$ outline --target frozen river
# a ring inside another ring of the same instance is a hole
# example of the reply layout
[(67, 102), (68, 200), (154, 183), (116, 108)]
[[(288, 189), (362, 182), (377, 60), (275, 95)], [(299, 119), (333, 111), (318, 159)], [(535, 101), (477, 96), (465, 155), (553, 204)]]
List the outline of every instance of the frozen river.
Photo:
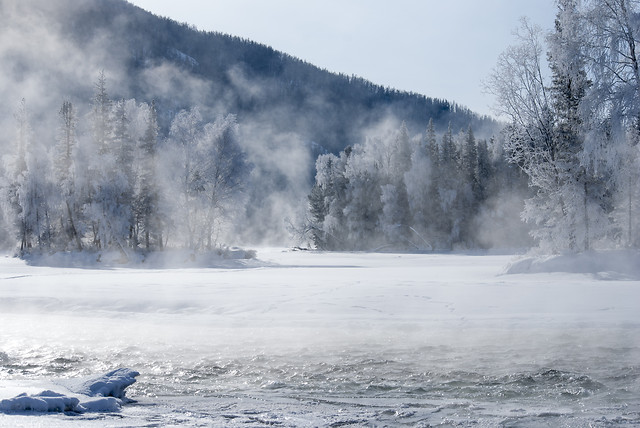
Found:
[(115, 412), (58, 413), (0, 412), (0, 426), (284, 426), (385, 426), (578, 427), (640, 426), (640, 275), (603, 270), (586, 273), (549, 272), (542, 267), (535, 273), (502, 275), (513, 255), (323, 253), (269, 249), (258, 251), (258, 260), (232, 260), (217, 268), (161, 269), (118, 268), (100, 269), (30, 266), (15, 258), (0, 258), (0, 400), (53, 388), (70, 378), (82, 378), (125, 366), (139, 372), (138, 381), (127, 389), (127, 396), (136, 401)]

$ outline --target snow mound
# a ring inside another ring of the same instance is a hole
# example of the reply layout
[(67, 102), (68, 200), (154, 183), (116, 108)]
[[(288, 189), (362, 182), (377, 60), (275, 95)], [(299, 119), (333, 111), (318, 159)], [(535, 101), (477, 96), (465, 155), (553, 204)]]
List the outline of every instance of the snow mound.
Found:
[(65, 386), (75, 393), (85, 395), (92, 397), (113, 397), (121, 399), (125, 399), (125, 389), (129, 386), (136, 382), (135, 377), (139, 376), (139, 372), (126, 368), (120, 368), (96, 377), (92, 377), (82, 380), (68, 380), (64, 382)]
[(549, 273), (555, 272), (591, 274), (601, 279), (610, 280), (631, 280), (640, 279), (640, 252), (631, 250), (617, 250), (613, 251), (594, 251), (577, 254), (569, 254), (540, 257), (527, 257), (511, 262), (504, 270), (504, 274)]
[(125, 368), (120, 368), (99, 376), (76, 380), (62, 380), (57, 383), (64, 392), (58, 392), (50, 390), (46, 390), (39, 393), (30, 395), (23, 393), (12, 398), (0, 400), (0, 412), (8, 413), (19, 412), (72, 412), (76, 413), (95, 412), (116, 412), (120, 410), (123, 404), (129, 401), (125, 396), (125, 389), (136, 381), (135, 378), (140, 374), (136, 371)]
[(63, 394), (47, 390), (34, 395), (29, 395), (23, 393), (13, 398), (0, 401), (0, 410), (4, 412), (19, 412), (29, 411), (40, 412), (78, 412), (80, 400), (75, 397), (66, 396)]

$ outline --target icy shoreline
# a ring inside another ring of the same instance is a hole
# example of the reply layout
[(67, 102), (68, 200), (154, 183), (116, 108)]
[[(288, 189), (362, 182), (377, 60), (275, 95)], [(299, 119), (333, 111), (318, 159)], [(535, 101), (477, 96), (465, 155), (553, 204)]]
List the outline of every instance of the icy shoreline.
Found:
[(119, 268), (154, 269), (207, 268), (243, 268), (259, 266), (260, 262), (256, 258), (256, 251), (234, 247), (226, 247), (207, 251), (197, 251), (178, 249), (169, 249), (161, 251), (130, 251), (124, 252), (115, 250), (107, 251), (71, 251), (65, 252), (24, 254), (23, 260), (30, 266), (69, 268), (104, 269)]

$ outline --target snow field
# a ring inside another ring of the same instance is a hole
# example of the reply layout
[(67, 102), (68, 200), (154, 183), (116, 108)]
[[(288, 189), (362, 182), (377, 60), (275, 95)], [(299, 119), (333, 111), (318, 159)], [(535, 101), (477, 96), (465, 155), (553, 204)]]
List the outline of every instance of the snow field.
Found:
[[(537, 422), (539, 414), (556, 413), (572, 426), (595, 420), (597, 414), (640, 421), (640, 413), (629, 410), (640, 403), (640, 281), (629, 276), (558, 272), (558, 261), (546, 270), (539, 262), (536, 273), (504, 274), (505, 268), (519, 262), (510, 255), (330, 253), (261, 249), (256, 260), (242, 260), (222, 268), (139, 269), (133, 268), (84, 269), (29, 266), (14, 258), (0, 258), (0, 399), (10, 400), (25, 392), (29, 398), (43, 391), (64, 392), (51, 385), (52, 380), (85, 378), (126, 366), (140, 373), (137, 383), (129, 387), (127, 395), (140, 403), (121, 407), (127, 426), (143, 426), (155, 415), (166, 424), (184, 418), (184, 425), (250, 421), (252, 412), (287, 426), (332, 424), (351, 418), (376, 423), (442, 423), (443, 419), (497, 422), (515, 416)], [(46, 416), (60, 426), (75, 420), (64, 414)], [(8, 414), (0, 420), (15, 421), (25, 415)], [(94, 421), (87, 414), (82, 421)]]

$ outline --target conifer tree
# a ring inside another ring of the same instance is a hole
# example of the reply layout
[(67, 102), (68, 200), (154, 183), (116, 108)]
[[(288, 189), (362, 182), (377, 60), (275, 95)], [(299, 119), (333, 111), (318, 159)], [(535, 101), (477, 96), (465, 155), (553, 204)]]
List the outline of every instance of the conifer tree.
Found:
[(549, 59), (552, 76), (552, 83), (550, 90), (554, 120), (552, 143), (549, 149), (549, 157), (555, 177), (557, 198), (551, 198), (554, 203), (558, 203), (561, 209), (561, 217), (554, 220), (556, 224), (553, 234), (557, 237), (562, 236), (561, 231), (566, 231), (566, 243), (556, 242), (560, 246), (566, 246), (573, 251), (590, 249), (590, 230), (589, 207), (591, 203), (589, 191), (591, 178), (589, 168), (580, 161), (584, 148), (584, 127), (580, 109), (582, 101), (590, 84), (586, 74), (581, 45), (584, 38), (581, 35), (576, 0), (561, 0), (557, 3), (559, 9), (555, 24), (555, 31), (549, 38), (550, 49)]
[(28, 173), (26, 154), (31, 132), (25, 98), (23, 98), (20, 103), (14, 115), (16, 122), (17, 135), (15, 147), (16, 147), (16, 152), (11, 173), (9, 188), (9, 199), (20, 244), (20, 252), (27, 251), (31, 246), (31, 241), (32, 225), (30, 221), (30, 213), (27, 205), (29, 189), (28, 182)]
[(139, 140), (140, 154), (141, 152), (139, 183), (136, 198), (136, 211), (140, 228), (142, 232), (144, 245), (146, 249), (150, 249), (153, 241), (159, 249), (163, 247), (163, 237), (161, 216), (159, 204), (160, 192), (159, 194), (157, 171), (157, 155), (158, 133), (157, 113), (155, 101), (149, 106), (146, 121), (146, 127), (143, 137)]
[(78, 229), (78, 223), (77, 218), (79, 209), (76, 192), (75, 161), (75, 154), (74, 152), (77, 141), (76, 131), (77, 127), (77, 116), (73, 104), (69, 101), (64, 101), (59, 112), (59, 118), (60, 122), (56, 149), (55, 166), (56, 180), (60, 193), (61, 200), (60, 221), (63, 234), (66, 237), (64, 247), (66, 247), (66, 242), (73, 241), (78, 250), (82, 249), (81, 235)]

